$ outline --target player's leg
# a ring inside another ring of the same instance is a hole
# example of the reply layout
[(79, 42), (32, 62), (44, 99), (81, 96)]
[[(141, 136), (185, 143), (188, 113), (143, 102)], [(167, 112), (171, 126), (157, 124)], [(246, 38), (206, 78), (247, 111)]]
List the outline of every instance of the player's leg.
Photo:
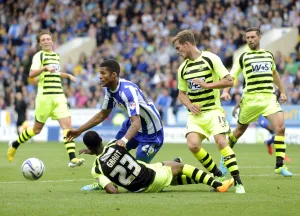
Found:
[(70, 162), (68, 163), (69, 167), (74, 167), (82, 165), (85, 160), (82, 158), (78, 158), (76, 157), (75, 148), (75, 141), (73, 140), (69, 142), (67, 142), (66, 137), (68, 131), (72, 128), (72, 124), (70, 112), (65, 95), (58, 95), (52, 96), (53, 95), (50, 96), (53, 102), (53, 107), (54, 107), (51, 113), (51, 116), (52, 120), (58, 120), (59, 124), (63, 131), (64, 145), (67, 151), (69, 158)]
[(11, 141), (9, 142), (9, 146), (7, 154), (7, 157), (10, 162), (12, 162), (17, 149), (20, 145), (20, 144), (24, 143), (29, 140), (34, 136), (40, 133), (45, 123), (51, 112), (52, 107), (51, 106), (51, 101), (50, 104), (48, 99), (40, 96), (37, 96), (35, 103), (36, 110), (35, 111), (35, 119), (36, 117), (33, 127), (28, 127), (24, 130), (22, 132), (15, 141)]
[(222, 177), (223, 175), (213, 160), (211, 156), (202, 146), (202, 141), (207, 137), (209, 137), (209, 132), (205, 129), (205, 125), (209, 124), (210, 119), (206, 118), (204, 114), (200, 114), (196, 116), (189, 114), (188, 117), (187, 124), (187, 128), (186, 135), (188, 147), (196, 159), (206, 168), (208, 172), (212, 173), (217, 177)]
[(76, 147), (74, 139), (68, 142), (66, 138), (66, 136), (68, 132), (72, 127), (71, 120), (71, 116), (67, 117), (58, 119), (59, 124), (63, 131), (63, 133), (64, 145), (67, 151), (69, 158), (70, 161), (68, 165), (70, 166), (68, 167), (74, 167), (79, 166), (83, 164), (85, 160), (82, 158), (77, 158), (76, 156), (75, 149)]
[(284, 117), (282, 112), (276, 112), (266, 117), (274, 129), (275, 131), (274, 145), (276, 157), (275, 173), (280, 174), (284, 176), (292, 176), (293, 174), (289, 171), (288, 171), (286, 166), (284, 165), (283, 161), (285, 157), (286, 151), (285, 136), (285, 132)]
[(152, 135), (150, 135), (142, 133), (137, 134), (134, 138), (135, 139), (139, 142), (136, 153), (136, 159), (147, 163), (150, 163), (157, 153), (161, 148), (163, 144), (164, 138), (164, 134), (163, 130), (161, 130), (156, 133)]
[(196, 159), (205, 167), (208, 172), (213, 173), (215, 177), (222, 177), (223, 175), (213, 160), (211, 156), (202, 146), (202, 141), (204, 138), (204, 136), (200, 134), (192, 132), (187, 135), (187, 143), (190, 150)]
[[(233, 180), (227, 180), (222, 183), (216, 180), (209, 174), (193, 166), (186, 164), (179, 163), (172, 161), (167, 161), (162, 163), (165, 165), (171, 167), (172, 175), (173, 175), (173, 179), (176, 179), (174, 182), (174, 180), (172, 181), (172, 185), (176, 185), (184, 175), (186, 180), (187, 178), (187, 182), (193, 182), (196, 184), (200, 183), (208, 185), (216, 189), (220, 192), (226, 192), (229, 187), (233, 184)], [(178, 185), (184, 185), (179, 183)]]
[(214, 137), (216, 144), (217, 144), (221, 154), (224, 159), (224, 164), (229, 171), (232, 176), (234, 180), (234, 183), (236, 187), (236, 193), (245, 193), (245, 190), (242, 182), (240, 178), (238, 165), (237, 162), (236, 157), (232, 148), (228, 145), (225, 134), (215, 134)]

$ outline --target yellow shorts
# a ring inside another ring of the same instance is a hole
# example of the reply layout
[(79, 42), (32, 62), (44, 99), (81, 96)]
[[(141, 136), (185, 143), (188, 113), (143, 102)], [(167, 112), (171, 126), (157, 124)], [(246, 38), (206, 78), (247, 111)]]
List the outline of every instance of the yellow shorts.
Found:
[(215, 135), (229, 132), (230, 128), (228, 123), (225, 117), (225, 114), (223, 109), (217, 109), (213, 110), (201, 112), (197, 115), (192, 115), (192, 113), (188, 114), (186, 135), (192, 132), (195, 132), (203, 135), (208, 139), (210, 135)]
[(244, 93), (240, 105), (240, 110), (239, 114), (238, 121), (241, 124), (249, 124), (257, 120), (260, 115), (267, 116), (282, 111), (281, 107), (279, 103), (275, 94), (267, 93)]
[(172, 167), (163, 165), (163, 163), (157, 163), (153, 164), (146, 164), (147, 167), (154, 170), (156, 173), (153, 183), (150, 185), (149, 185), (147, 189), (142, 192), (149, 193), (153, 193), (162, 191), (162, 189), (169, 186), (170, 185), (173, 178), (173, 174), (172, 173), (171, 168)]
[(70, 116), (70, 112), (69, 108), (67, 104), (67, 100), (64, 94), (60, 95), (37, 95), (35, 103), (35, 117), (38, 122), (45, 123), (48, 118), (51, 117), (53, 121), (59, 119), (63, 118), (68, 117)]

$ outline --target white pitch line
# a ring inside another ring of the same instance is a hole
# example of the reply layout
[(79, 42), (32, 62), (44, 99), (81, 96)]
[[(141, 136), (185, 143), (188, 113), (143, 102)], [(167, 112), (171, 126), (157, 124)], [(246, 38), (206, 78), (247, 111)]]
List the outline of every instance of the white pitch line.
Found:
[[(67, 182), (85, 181), (89, 181), (87, 180), (93, 181), (93, 178), (88, 178), (90, 179), (73, 179), (57, 180), (47, 180), (37, 181), (35, 182), (42, 183), (52, 183)], [(19, 184), (31, 182), (32, 181), (14, 181), (8, 182), (10, 181), (5, 182), (1, 182), (0, 180), (0, 184)]]
[[(57, 180), (52, 180), (36, 181), (39, 183), (52, 183), (69, 182), (85, 181), (89, 181), (93, 182), (93, 179), (91, 178), (87, 179), (75, 179)], [(244, 175), (240, 175), (243, 177), (274, 177), (276, 176), (281, 177), (280, 175), (276, 174), (249, 174)], [(0, 180), (0, 184), (17, 184), (28, 183), (31, 181), (21, 181), (1, 182)], [(300, 175), (300, 174), (293, 174), (293, 177), (299, 177)]]

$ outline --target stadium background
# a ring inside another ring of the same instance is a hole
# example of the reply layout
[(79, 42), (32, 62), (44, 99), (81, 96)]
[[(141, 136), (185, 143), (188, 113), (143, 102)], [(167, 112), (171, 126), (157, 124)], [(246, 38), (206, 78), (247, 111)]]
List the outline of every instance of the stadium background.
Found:
[[(104, 94), (99, 85), (98, 65), (105, 59), (114, 58), (120, 61), (122, 68), (121, 77), (137, 83), (150, 99), (154, 101), (161, 111), (166, 129), (166, 142), (185, 143), (184, 134), (186, 108), (181, 105), (177, 98), (177, 71), (180, 61), (171, 42), (172, 37), (180, 30), (190, 28), (194, 30), (200, 49), (214, 52), (221, 58), (226, 67), (230, 70), (234, 57), (245, 43), (243, 32), (248, 26), (260, 26), (263, 33), (269, 37), (263, 39), (267, 47), (274, 52), (277, 69), (286, 88), (289, 99), (283, 108), (285, 113), (287, 132), (287, 143), (300, 144), (300, 136), (297, 132), (300, 122), (299, 104), (300, 100), (300, 47), (298, 31), (300, 24), (300, 1), (289, 0), (275, 1), (262, 0), (246, 1), (242, 0), (236, 1), (225, 0), (215, 1), (188, 0), (184, 1), (154, 1), (148, 0), (128, 1), (108, 0), (98, 1), (94, 0), (78, 1), (63, 0), (59, 1), (24, 0), (12, 1), (0, 0), (0, 141), (10, 140), (16, 137), (14, 103), (16, 92), (22, 92), (30, 110), (28, 117), (30, 126), (34, 120), (34, 102), (37, 86), (37, 80), (28, 78), (31, 61), (34, 54), (38, 49), (35, 39), (37, 31), (42, 28), (49, 28), (53, 34), (55, 50), (60, 54), (63, 70), (76, 76), (77, 80), (75, 85), (63, 79), (64, 88), (72, 114), (74, 127), (79, 126), (100, 109)], [(97, 129), (106, 140), (113, 137), (124, 117), (122, 113), (117, 110)], [(62, 140), (62, 135), (57, 123), (49, 119), (42, 133), (33, 138), (38, 141), (55, 141)], [(232, 100), (223, 104), (229, 122), (233, 128), (237, 120), (231, 114), (234, 105), (242, 93), (242, 76), (231, 90)], [(262, 142), (269, 134), (254, 124), (240, 142), (255, 143)], [(296, 37), (289, 38), (285, 34), (286, 30), (292, 30), (296, 32)], [(272, 35), (277, 35), (279, 39), (272, 39)]]

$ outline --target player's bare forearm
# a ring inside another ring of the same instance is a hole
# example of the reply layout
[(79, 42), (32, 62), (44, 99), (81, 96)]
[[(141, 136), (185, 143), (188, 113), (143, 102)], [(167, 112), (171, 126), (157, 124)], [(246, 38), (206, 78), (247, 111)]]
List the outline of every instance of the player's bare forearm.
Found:
[(182, 104), (183, 104), (188, 108), (192, 103), (189, 98), (186, 94), (187, 93), (179, 90), (179, 92), (178, 97)]
[(131, 123), (131, 124), (126, 133), (125, 136), (126, 139), (129, 140), (133, 138), (141, 127), (141, 120), (139, 115), (135, 115), (137, 116), (132, 116), (130, 117)]
[(29, 77), (32, 78), (39, 76), (45, 69), (45, 67), (42, 67), (44, 68), (34, 70), (30, 70)]
[(206, 88), (209, 89), (221, 89), (226, 88), (230, 87), (229, 88), (233, 86), (234, 82), (233, 78), (229, 75), (227, 75), (219, 81), (218, 82), (208, 83), (207, 84)]
[(60, 72), (60, 76), (61, 78), (65, 78), (70, 79), (70, 75), (64, 72)]
[(118, 188), (116, 186), (115, 187), (113, 183), (110, 183), (106, 185), (104, 189), (105, 189), (106, 193), (113, 194), (119, 193)]
[(276, 70), (274, 71), (273, 72), (273, 78), (274, 82), (279, 89), (279, 90), (281, 93), (286, 94), (285, 89), (282, 84), (280, 78), (280, 76), (277, 70)]
[(102, 110), (95, 115), (87, 122), (78, 128), (78, 129), (81, 133), (97, 125), (102, 122), (108, 117), (111, 112), (111, 109), (106, 109), (108, 110)]

